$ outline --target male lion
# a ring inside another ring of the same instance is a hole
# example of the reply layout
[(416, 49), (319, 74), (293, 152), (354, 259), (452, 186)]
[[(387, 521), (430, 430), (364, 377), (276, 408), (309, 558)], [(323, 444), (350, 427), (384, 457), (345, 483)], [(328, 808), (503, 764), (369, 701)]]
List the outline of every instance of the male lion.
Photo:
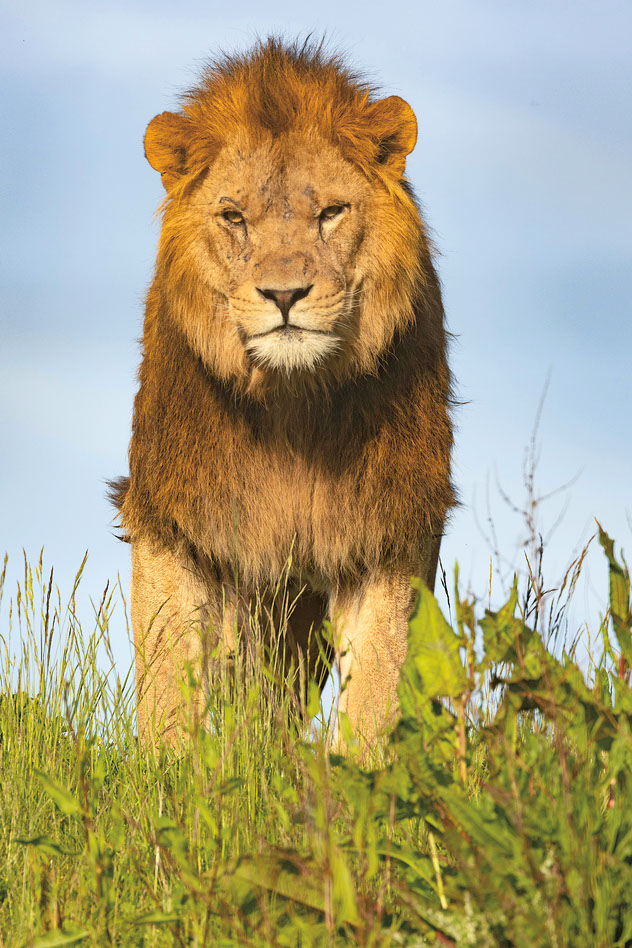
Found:
[[(145, 152), (151, 167), (160, 172), (167, 193), (155, 275), (147, 300), (143, 346), (130, 449), (130, 475), (115, 484), (115, 501), (132, 548), (132, 616), (137, 664), (139, 730), (149, 737), (157, 727), (174, 736), (182, 700), (178, 686), (185, 659), (202, 658), (223, 638), (229, 648), (253, 601), (269, 602), (287, 566), (294, 605), (285, 647), (322, 684), (336, 646), (344, 689), (339, 703), (357, 732), (372, 738), (394, 712), (399, 671), (407, 650), (407, 624), (412, 605), (411, 576), (421, 576), (432, 589), (446, 513), (454, 502), (450, 476), (450, 381), (440, 289), (424, 225), (404, 169), (418, 132), (414, 112), (399, 96), (380, 99), (321, 45), (287, 45), (272, 37), (243, 56), (224, 56), (207, 68), (200, 85), (182, 98), (180, 112), (156, 115), (146, 131)], [(337, 642), (319, 649), (313, 634), (329, 616)]]

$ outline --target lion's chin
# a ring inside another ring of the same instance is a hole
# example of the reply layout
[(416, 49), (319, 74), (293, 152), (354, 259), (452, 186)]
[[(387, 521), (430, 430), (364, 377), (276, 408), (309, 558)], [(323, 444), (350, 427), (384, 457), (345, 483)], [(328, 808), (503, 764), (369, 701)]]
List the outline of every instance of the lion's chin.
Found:
[(314, 371), (324, 364), (340, 347), (341, 341), (339, 337), (333, 334), (290, 327), (286, 327), (282, 329), (252, 337), (245, 343), (248, 353), (258, 367), (290, 374), (301, 371)]

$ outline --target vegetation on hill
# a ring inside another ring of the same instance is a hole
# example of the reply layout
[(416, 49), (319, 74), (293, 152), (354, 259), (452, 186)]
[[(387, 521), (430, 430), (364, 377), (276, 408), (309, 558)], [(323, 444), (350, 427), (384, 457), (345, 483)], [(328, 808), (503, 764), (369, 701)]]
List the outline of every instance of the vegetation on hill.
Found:
[[(133, 674), (122, 677), (109, 648), (108, 626), (121, 591), (104, 594), (91, 629), (82, 626), (74, 608), (78, 578), (66, 608), (40, 563), (26, 568), (16, 596), (4, 610), (6, 660), (0, 690), (0, 946), (27, 945), (312, 945), (605, 946), (632, 945), (632, 690), (632, 623), (629, 570), (602, 529), (598, 537), (609, 564), (609, 600), (600, 629), (601, 644), (583, 673), (573, 650), (554, 647), (584, 558), (580, 554), (551, 598), (535, 568), (522, 589), (516, 581), (507, 602), (494, 613), (460, 592), (456, 575), (449, 623), (421, 583), (409, 635), (409, 653), (400, 678), (400, 722), (370, 753), (352, 744), (345, 758), (332, 753), (330, 721), (325, 721), (315, 685), (303, 710), (277, 680), (274, 665), (261, 647), (239, 651), (230, 669), (223, 663), (212, 683), (204, 728), (192, 720), (185, 752), (139, 747), (135, 736)], [(8, 631), (22, 640), (22, 654), (12, 659)], [(191, 668), (188, 687), (198, 687)]]

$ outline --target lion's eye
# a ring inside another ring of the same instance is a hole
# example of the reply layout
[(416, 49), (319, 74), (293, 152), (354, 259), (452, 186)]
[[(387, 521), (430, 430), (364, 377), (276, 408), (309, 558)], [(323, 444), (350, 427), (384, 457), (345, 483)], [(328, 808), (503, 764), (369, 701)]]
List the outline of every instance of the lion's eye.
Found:
[(244, 219), (243, 215), (239, 212), (235, 210), (225, 210), (222, 214), (223, 219), (231, 224), (235, 225), (239, 225), (244, 223)]
[(333, 204), (325, 208), (321, 211), (320, 218), (322, 220), (331, 220), (339, 216), (345, 209), (344, 205)]

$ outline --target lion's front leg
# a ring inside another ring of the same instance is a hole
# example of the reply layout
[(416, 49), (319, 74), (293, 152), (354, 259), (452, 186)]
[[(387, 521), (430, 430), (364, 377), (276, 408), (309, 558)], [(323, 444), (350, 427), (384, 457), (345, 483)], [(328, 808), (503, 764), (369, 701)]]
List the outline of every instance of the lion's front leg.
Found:
[[(160, 732), (169, 743), (178, 743), (185, 707), (181, 686), (185, 679), (185, 665), (190, 662), (202, 678), (206, 671), (207, 657), (218, 641), (221, 634), (232, 639), (231, 611), (223, 608), (223, 590), (221, 584), (204, 577), (190, 564), (166, 549), (157, 549), (145, 540), (133, 542), (132, 556), (131, 612), (135, 649), (138, 729), (140, 738), (152, 743)], [(189, 714), (200, 715), (206, 699), (204, 687), (199, 687), (193, 696)]]
[(347, 714), (355, 735), (370, 742), (395, 718), (398, 706), (397, 689), (401, 667), (407, 655), (408, 623), (414, 602), (414, 592), (410, 581), (412, 576), (420, 576), (433, 589), (440, 541), (432, 538), (416, 563), (400, 564), (374, 572), (361, 582), (337, 589), (331, 600), (331, 614), (334, 625), (341, 692), (337, 711)]

